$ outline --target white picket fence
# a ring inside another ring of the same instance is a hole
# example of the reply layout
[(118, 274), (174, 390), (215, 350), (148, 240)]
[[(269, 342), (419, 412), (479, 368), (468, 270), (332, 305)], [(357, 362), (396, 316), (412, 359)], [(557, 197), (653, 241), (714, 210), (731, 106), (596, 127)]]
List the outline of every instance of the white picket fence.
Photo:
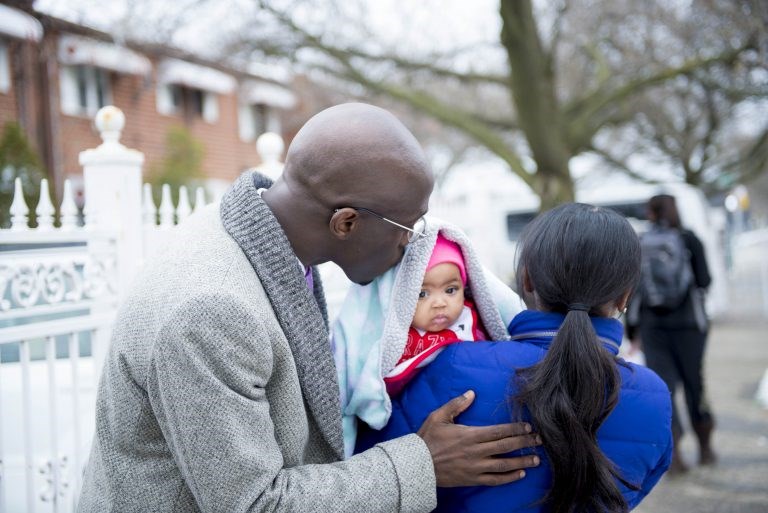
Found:
[[(97, 148), (80, 153), (84, 172), (85, 197), (84, 224), (78, 225), (78, 213), (70, 182), (65, 180), (62, 204), (56, 209), (50, 200), (47, 180), (40, 183), (40, 200), (34, 213), (25, 204), (21, 181), (16, 178), (10, 228), (0, 230), (0, 512), (74, 512), (94, 427), (95, 392), (104, 356), (108, 349), (111, 326), (118, 302), (144, 258), (152, 253), (168, 229), (207, 203), (202, 189), (197, 189), (193, 205), (186, 188), (181, 187), (178, 206), (172, 204), (170, 186), (163, 185), (160, 207), (155, 206), (149, 184), (141, 185), (142, 154), (118, 143), (125, 116), (117, 108), (107, 106), (97, 114), (96, 124), (105, 142)], [(37, 228), (29, 228), (29, 215), (37, 214)]]

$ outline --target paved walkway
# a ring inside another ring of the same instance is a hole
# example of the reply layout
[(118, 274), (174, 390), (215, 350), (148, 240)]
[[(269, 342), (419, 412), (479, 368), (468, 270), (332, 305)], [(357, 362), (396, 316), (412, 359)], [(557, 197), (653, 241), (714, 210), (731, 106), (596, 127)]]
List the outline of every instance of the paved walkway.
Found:
[[(761, 408), (754, 399), (757, 387), (768, 365), (768, 320), (759, 318), (739, 319), (730, 318), (719, 321), (712, 328), (706, 360), (706, 380), (709, 398), (718, 423), (714, 437), (714, 446), (720, 459), (716, 466), (706, 468), (693, 466), (697, 457), (694, 437), (688, 428), (682, 444), (683, 456), (693, 469), (682, 477), (665, 477), (635, 511), (639, 513), (768, 513), (768, 410)], [(680, 395), (678, 402), (682, 414), (685, 409)]]

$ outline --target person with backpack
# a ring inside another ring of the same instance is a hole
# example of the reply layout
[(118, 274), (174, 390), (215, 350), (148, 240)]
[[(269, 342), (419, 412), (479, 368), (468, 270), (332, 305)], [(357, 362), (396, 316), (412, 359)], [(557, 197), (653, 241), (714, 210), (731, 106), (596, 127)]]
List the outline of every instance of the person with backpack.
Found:
[(691, 424), (699, 444), (699, 465), (713, 464), (717, 459), (711, 447), (711, 438), (715, 423), (714, 418), (705, 394), (703, 363), (708, 331), (708, 324), (704, 307), (704, 293), (711, 280), (702, 243), (692, 231), (682, 228), (674, 196), (663, 194), (650, 198), (647, 207), (651, 227), (641, 238), (642, 261), (640, 286), (630, 305), (627, 317), (627, 333), (635, 348), (642, 346), (647, 366), (653, 370), (666, 382), (673, 399), (673, 415), (672, 422), (674, 448), (670, 474), (682, 473), (688, 470), (680, 455), (679, 446), (683, 431), (674, 401), (677, 384), (682, 383)]

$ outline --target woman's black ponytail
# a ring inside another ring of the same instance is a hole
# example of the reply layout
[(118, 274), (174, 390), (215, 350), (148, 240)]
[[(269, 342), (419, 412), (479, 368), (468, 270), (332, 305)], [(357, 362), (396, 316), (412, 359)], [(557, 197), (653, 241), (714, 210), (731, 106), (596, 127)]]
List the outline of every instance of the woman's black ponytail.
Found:
[(601, 307), (616, 302), (637, 283), (640, 265), (640, 249), (638, 239), (628, 222), (616, 212), (582, 204), (567, 204), (540, 215), (528, 227), (522, 237), (518, 265), (518, 290), (522, 291), (525, 276), (533, 289), (538, 308), (564, 313), (565, 318), (545, 357), (535, 366), (518, 371), (517, 382), (518, 394), (510, 399), (518, 410), (527, 409), (535, 429), (541, 436), (553, 473), (552, 487), (544, 500), (552, 513), (591, 512), (626, 512), (627, 505), (616, 483), (617, 478), (629, 487), (598, 446), (596, 436), (598, 429), (617, 403), (621, 384), (614, 357), (602, 346), (592, 325), (590, 314), (598, 314)]

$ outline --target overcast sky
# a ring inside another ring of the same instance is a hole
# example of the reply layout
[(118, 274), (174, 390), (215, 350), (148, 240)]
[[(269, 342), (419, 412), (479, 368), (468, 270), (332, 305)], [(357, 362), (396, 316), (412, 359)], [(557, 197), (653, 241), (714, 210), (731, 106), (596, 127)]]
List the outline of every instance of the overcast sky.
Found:
[[(336, 3), (353, 17), (362, 18), (382, 42), (415, 51), (446, 50), (478, 43), (498, 43), (500, 24), (498, 13), (498, 0), (421, 0), (417, 2), (403, 2), (399, 0), (348, 0)], [(179, 31), (176, 43), (192, 49), (203, 50), (210, 39), (222, 31), (237, 30), (256, 8), (253, 0), (218, 0), (204, 2), (204, 7), (198, 10), (199, 16), (193, 16), (187, 28)], [(104, 30), (120, 30), (114, 23), (125, 16), (129, 0), (111, 0), (107, 2), (92, 0), (36, 0), (35, 7), (39, 10), (68, 20), (89, 24)], [(133, 0), (142, 7), (136, 17), (158, 18), (187, 9), (195, 0)], [(298, 16), (319, 31), (327, 22), (332, 27), (335, 17), (333, 10), (314, 8), (304, 9)], [(358, 27), (336, 27), (352, 33)], [(321, 6), (324, 2), (311, 2)]]
[[(364, 46), (374, 39), (377, 45), (394, 48), (410, 56), (439, 51), (443, 52), (478, 45), (478, 52), (467, 52), (463, 60), (454, 61), (459, 67), (470, 66), (477, 70), (505, 65), (505, 56), (499, 46), (500, 19), (498, 11), (498, 0), (422, 0), (418, 1), (388, 0), (339, 0), (326, 2), (317, 0), (304, 2), (313, 6), (294, 13), (302, 24), (317, 33), (332, 34)], [(177, 46), (205, 55), (220, 34), (239, 30), (252, 18), (257, 4), (252, 0), (113, 0), (107, 2), (94, 0), (37, 0), (34, 5), (39, 10), (69, 20), (90, 25), (123, 37), (131, 36), (116, 22), (125, 18), (129, 2), (141, 7), (131, 17), (133, 30), (147, 29), (142, 19), (158, 19), (174, 16), (180, 11), (190, 14), (184, 28), (175, 31), (173, 43)], [(736, 126), (744, 132), (754, 132), (763, 125), (766, 109), (746, 104)], [(333, 3), (347, 13), (350, 19), (363, 20), (375, 37), (362, 37), (360, 24), (338, 21), (337, 14), (331, 9), (316, 7)], [(572, 160), (571, 168), (575, 177), (583, 176), (594, 164), (587, 155)], [(538, 12), (539, 30), (546, 30), (545, 16), (552, 5), (544, 0), (534, 0)], [(482, 155), (495, 159), (481, 150), (473, 161), (482, 160)], [(644, 162), (643, 169), (659, 168)], [(687, 0), (679, 0), (681, 7), (689, 5)], [(199, 2), (203, 7), (188, 8)], [(274, 0), (289, 2), (293, 0)]]

